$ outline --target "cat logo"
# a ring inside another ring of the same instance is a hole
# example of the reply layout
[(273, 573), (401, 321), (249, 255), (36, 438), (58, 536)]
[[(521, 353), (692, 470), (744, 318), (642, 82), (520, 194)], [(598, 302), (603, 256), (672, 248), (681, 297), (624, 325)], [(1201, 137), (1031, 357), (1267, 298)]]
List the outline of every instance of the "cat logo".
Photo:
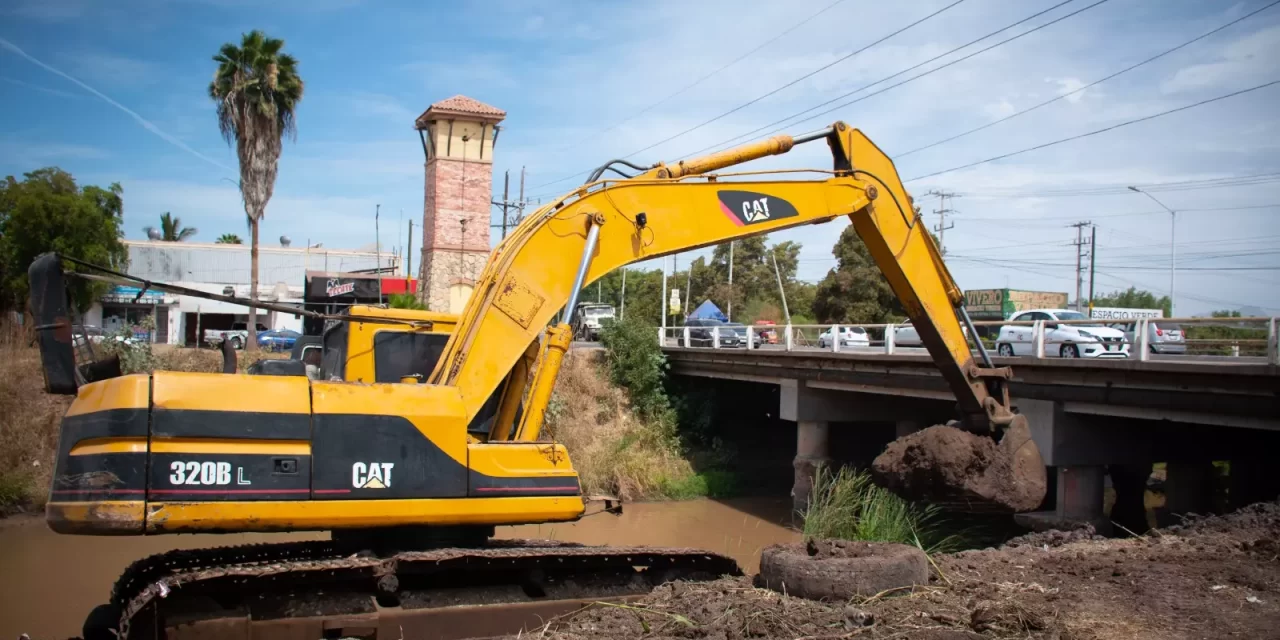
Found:
[(391, 486), (392, 469), (395, 463), (386, 463), (372, 462), (367, 464), (363, 462), (355, 462), (352, 468), (352, 483), (354, 488), (369, 489), (385, 489)]
[(798, 215), (798, 212), (792, 204), (780, 198), (761, 193), (733, 190), (722, 190), (717, 193), (721, 211), (737, 226), (750, 225)]

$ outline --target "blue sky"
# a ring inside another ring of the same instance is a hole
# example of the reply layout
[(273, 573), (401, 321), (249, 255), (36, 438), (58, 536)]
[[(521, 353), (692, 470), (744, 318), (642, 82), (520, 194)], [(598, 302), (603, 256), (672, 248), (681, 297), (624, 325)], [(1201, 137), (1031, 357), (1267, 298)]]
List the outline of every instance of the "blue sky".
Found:
[[(295, 142), (287, 143), (262, 235), (348, 248), (372, 245), (374, 204), (382, 204), (383, 245), (396, 243), (398, 221), (422, 216), (422, 152), (411, 122), (429, 103), (461, 93), (508, 110), (496, 153), (496, 173), (527, 167), (530, 196), (554, 196), (583, 179), (560, 180), (692, 128), (832, 62), (950, 3), (844, 1), (645, 3), (527, 2), (423, 3), (419, 2), (186, 0), (119, 2), (8, 0), (0, 11), (0, 173), (17, 175), (41, 166), (60, 165), (84, 183), (120, 182), (125, 189), (127, 235), (135, 238), (164, 211), (174, 212), (210, 242), (223, 232), (245, 233), (234, 152), (220, 139), (207, 89), (217, 47), (256, 27), (285, 40), (307, 83)], [(1063, 197), (1047, 192), (1280, 173), (1280, 85), (1230, 99), (1004, 160), (908, 183), (926, 210), (937, 207), (931, 188), (959, 192), (946, 241), (951, 269), (964, 288), (1004, 287), (1074, 291), (1074, 221), (1097, 223), (1099, 290), (1135, 285), (1167, 294), (1170, 217), (1151, 201), (1131, 192)], [(976, 57), (786, 130), (796, 134), (842, 119), (864, 130), (893, 157), (1085, 85), (1204, 33), (1269, 3), (1154, 0), (1073, 1), (998, 36), (887, 83), (896, 82), (1078, 9), (1083, 12)], [(1028, 114), (966, 137), (896, 159), (908, 179), (1280, 79), (1280, 5), (1159, 60)], [(1178, 210), (1178, 315), (1249, 305), (1280, 312), (1279, 270), (1255, 269), (1280, 263), (1280, 180), (1266, 178), (1228, 187), (1152, 191), (1166, 205)], [(752, 104), (634, 156), (637, 161), (674, 160), (829, 100), (1059, 3), (1045, 0), (965, 0), (940, 15)], [(804, 244), (800, 276), (815, 281), (834, 265), (830, 250), (844, 222), (775, 234)], [(825, 167), (830, 163), (823, 145), (810, 145), (759, 167)], [(115, 104), (49, 69), (77, 79)]]

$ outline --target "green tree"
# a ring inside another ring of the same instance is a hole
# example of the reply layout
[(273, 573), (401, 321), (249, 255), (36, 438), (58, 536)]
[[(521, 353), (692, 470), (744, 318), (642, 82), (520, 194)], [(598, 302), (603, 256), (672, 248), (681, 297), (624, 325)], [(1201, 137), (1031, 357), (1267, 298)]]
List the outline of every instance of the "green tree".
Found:
[(404, 293), (402, 294), (390, 294), (388, 297), (389, 308), (416, 310), (427, 310), (426, 305), (421, 302), (414, 293)]
[[(165, 241), (177, 242), (184, 241), (192, 237), (198, 233), (197, 229), (193, 227), (182, 227), (180, 218), (172, 216), (170, 212), (166, 212), (161, 215), (160, 220), (161, 223), (159, 229), (160, 240)], [(156, 227), (149, 226), (144, 228), (149, 238)]]
[(1132, 287), (1122, 291), (1118, 290), (1110, 293), (1095, 297), (1091, 304), (1096, 307), (1110, 307), (1148, 309), (1162, 309), (1165, 317), (1172, 317), (1171, 304), (1168, 296), (1157, 297), (1150, 292)]
[(214, 242), (221, 244), (243, 244), (242, 240), (238, 235), (230, 233), (224, 233)]
[[(297, 61), (291, 56), (281, 53), (285, 42), (264, 35), (261, 31), (255, 30), (242, 36), (241, 44), (225, 43), (213, 58), (218, 66), (209, 88), (209, 95), (217, 105), (217, 117), (220, 130), (228, 144), (235, 143), (240, 169), (240, 189), (251, 232), (251, 300), (258, 301), (259, 225), (273, 192), (284, 135), (296, 136), (295, 112), (303, 96), (304, 84), (297, 72)], [(256, 350), (256, 334), (249, 332), (246, 350)], [(251, 306), (248, 317), (250, 327), (256, 322), (256, 309)]]
[(902, 316), (903, 312), (899, 302), (862, 240), (851, 225), (845, 228), (833, 249), (837, 264), (816, 287), (812, 308), (817, 321), (823, 323), (879, 323), (888, 322)]
[(1237, 318), (1241, 317), (1241, 312), (1237, 310), (1216, 310), (1211, 312), (1211, 317), (1218, 318)]
[[(0, 307), (23, 308), (28, 293), (27, 268), (36, 257), (45, 252), (54, 251), (120, 271), (127, 269), (128, 253), (122, 241), (123, 204), (121, 187), (117, 183), (105, 188), (93, 186), (78, 187), (73, 177), (61, 169), (50, 167), (27, 173), (21, 183), (9, 175), (0, 187), (0, 290)], [(68, 280), (74, 305), (82, 312), (106, 291), (107, 285), (76, 278)]]

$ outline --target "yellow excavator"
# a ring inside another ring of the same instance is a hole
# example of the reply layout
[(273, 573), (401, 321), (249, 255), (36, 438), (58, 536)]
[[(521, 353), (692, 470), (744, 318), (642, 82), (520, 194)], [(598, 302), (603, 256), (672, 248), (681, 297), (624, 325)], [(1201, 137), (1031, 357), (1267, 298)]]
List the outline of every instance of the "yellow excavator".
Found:
[[(603, 597), (640, 593), (663, 581), (738, 573), (733, 560), (700, 550), (600, 547), (490, 540), (496, 526), (576, 521), (593, 501), (584, 496), (566, 448), (541, 437), (546, 408), (573, 334), (569, 322), (583, 287), (626, 264), (759, 234), (848, 217), (884, 274), (958, 401), (958, 427), (990, 436), (1035, 491), (1044, 492), (1044, 470), (1024, 419), (1010, 408), (1007, 368), (995, 368), (980, 342), (968, 345), (964, 325), (976, 337), (957, 288), (889, 158), (858, 130), (841, 123), (803, 137), (779, 136), (696, 159), (642, 168), (617, 160), (597, 169), (586, 184), (538, 209), (495, 248), (461, 316), (444, 318), (365, 308), (328, 320), (319, 375), (254, 376), (167, 372), (120, 376), (76, 365), (60, 257), (49, 253), (31, 266), (32, 302), (49, 391), (77, 394), (64, 419), (47, 519), (56, 532), (81, 535), (145, 535), (206, 532), (331, 531), (331, 540), (171, 552), (136, 562), (119, 580), (110, 600), (86, 621), (85, 637), (266, 637), (287, 631), (291, 637), (468, 637), (509, 631), (510, 616), (544, 616)], [(724, 169), (820, 139), (830, 146), (834, 166), (823, 171), (724, 173)], [(601, 179), (620, 162), (640, 171), (623, 179)], [(503, 613), (476, 614), (476, 604), (499, 604)], [(428, 363), (417, 368), (387, 364), (398, 358)], [(413, 334), (436, 336), (411, 347)]]

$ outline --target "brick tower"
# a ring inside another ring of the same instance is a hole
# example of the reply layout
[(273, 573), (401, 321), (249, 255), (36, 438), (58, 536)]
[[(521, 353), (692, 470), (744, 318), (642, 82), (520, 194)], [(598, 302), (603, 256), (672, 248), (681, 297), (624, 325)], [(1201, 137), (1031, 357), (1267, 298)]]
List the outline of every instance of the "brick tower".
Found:
[(422, 251), (418, 295), (432, 311), (461, 312), (488, 258), (493, 149), (505, 112), (473, 99), (459, 95), (431, 105), (415, 122), (426, 154)]

